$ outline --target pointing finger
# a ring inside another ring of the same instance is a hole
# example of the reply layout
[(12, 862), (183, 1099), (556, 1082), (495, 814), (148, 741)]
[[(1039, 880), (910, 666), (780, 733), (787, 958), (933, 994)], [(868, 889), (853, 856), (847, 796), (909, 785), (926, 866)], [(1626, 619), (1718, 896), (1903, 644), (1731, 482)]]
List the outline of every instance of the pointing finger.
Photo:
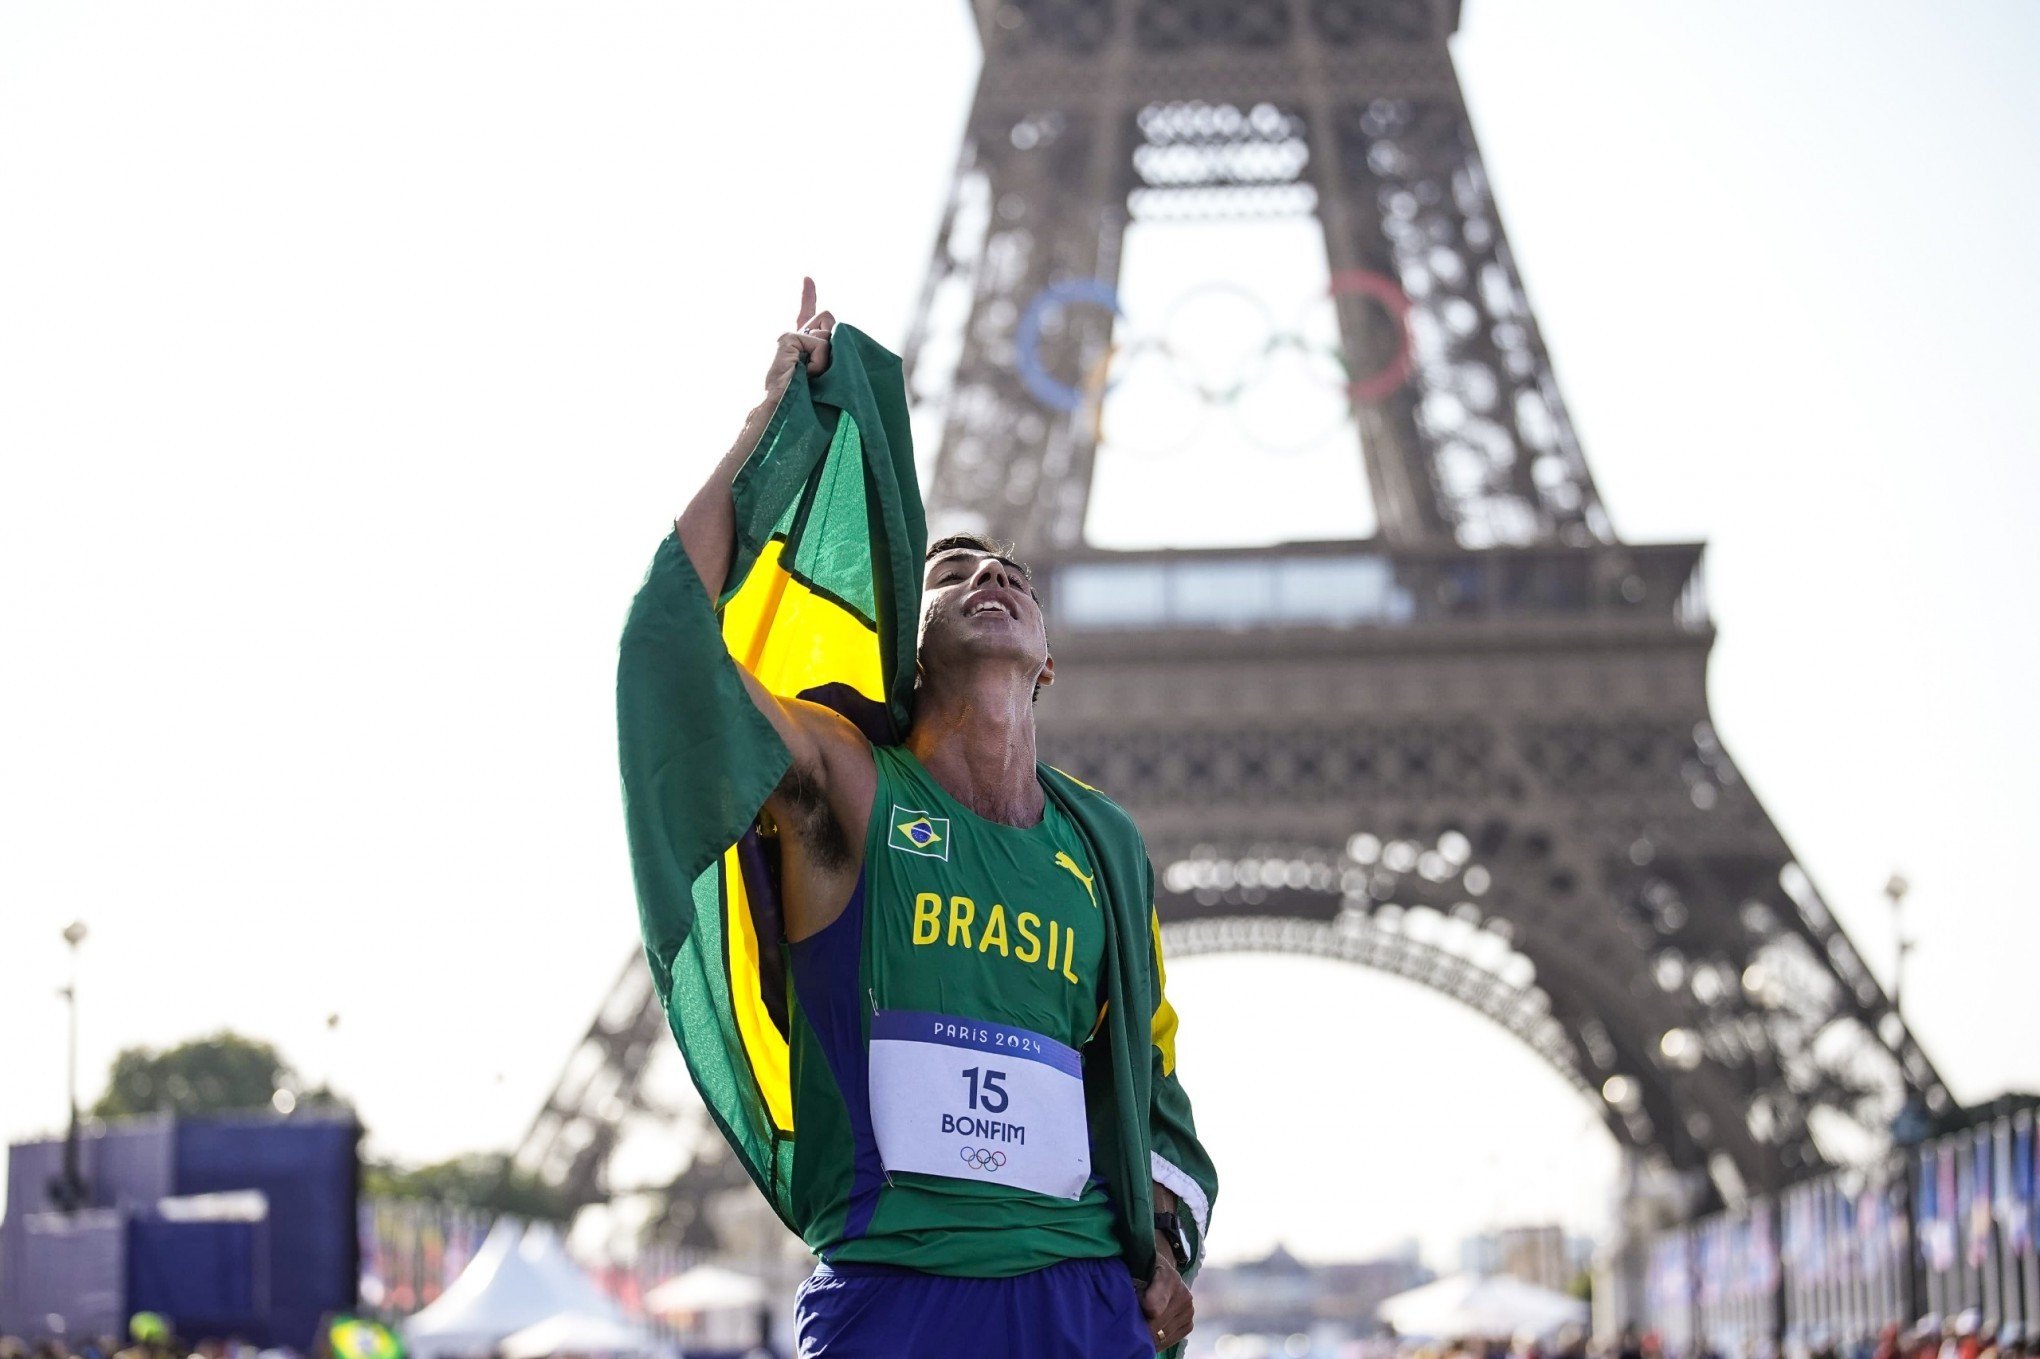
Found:
[(802, 329), (806, 327), (815, 313), (816, 295), (815, 283), (811, 277), (804, 276), (802, 282), (801, 301), (795, 329)]

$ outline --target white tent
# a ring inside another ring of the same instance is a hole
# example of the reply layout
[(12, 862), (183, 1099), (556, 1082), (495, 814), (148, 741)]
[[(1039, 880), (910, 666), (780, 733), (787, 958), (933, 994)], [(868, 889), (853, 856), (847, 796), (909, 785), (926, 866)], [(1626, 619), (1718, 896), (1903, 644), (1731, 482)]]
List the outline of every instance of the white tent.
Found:
[(653, 1315), (663, 1317), (728, 1309), (754, 1308), (764, 1301), (767, 1292), (760, 1281), (748, 1275), (711, 1265), (701, 1265), (666, 1280), (649, 1291), (644, 1298), (645, 1309)]
[(499, 1349), (504, 1359), (548, 1359), (552, 1356), (642, 1355), (668, 1348), (646, 1329), (611, 1316), (577, 1311), (562, 1312), (513, 1334), (502, 1341)]
[(1477, 1337), (1504, 1339), (1526, 1333), (1544, 1337), (1566, 1326), (1586, 1323), (1588, 1305), (1571, 1297), (1504, 1275), (1477, 1276), (1463, 1274), (1450, 1276), (1391, 1297), (1380, 1304), (1376, 1314), (1403, 1335), (1443, 1339)]
[(547, 1227), (527, 1227), (502, 1218), (455, 1282), (435, 1302), (406, 1321), (402, 1329), (412, 1359), (448, 1359), (489, 1354), (508, 1336), (566, 1311), (624, 1321), (620, 1311), (566, 1255), (556, 1232)]
[(546, 1224), (532, 1224), (526, 1228), (519, 1253), (547, 1283), (560, 1304), (558, 1309), (623, 1320), (622, 1310), (568, 1254), (556, 1229)]

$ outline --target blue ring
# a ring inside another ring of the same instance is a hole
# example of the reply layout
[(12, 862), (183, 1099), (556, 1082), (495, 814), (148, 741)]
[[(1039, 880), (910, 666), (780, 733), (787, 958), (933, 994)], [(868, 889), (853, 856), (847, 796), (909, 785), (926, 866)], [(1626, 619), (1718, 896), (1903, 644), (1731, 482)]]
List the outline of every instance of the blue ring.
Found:
[(1015, 335), (1017, 375), (1030, 394), (1048, 408), (1070, 414), (1083, 408), (1085, 392), (1049, 374), (1039, 352), (1045, 318), (1071, 305), (1086, 304), (1101, 307), (1120, 319), (1124, 316), (1115, 288), (1100, 279), (1077, 279), (1049, 285), (1031, 299), (1019, 322)]

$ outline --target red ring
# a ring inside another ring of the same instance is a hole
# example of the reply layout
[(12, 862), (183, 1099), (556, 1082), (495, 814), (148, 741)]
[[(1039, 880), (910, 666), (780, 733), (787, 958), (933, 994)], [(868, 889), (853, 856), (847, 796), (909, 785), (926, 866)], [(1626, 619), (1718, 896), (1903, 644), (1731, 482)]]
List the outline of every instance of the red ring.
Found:
[(1378, 302), (1395, 322), (1398, 338), (1397, 350), (1379, 371), (1349, 384), (1347, 393), (1357, 403), (1374, 403), (1390, 395), (1408, 379), (1414, 367), (1408, 318), (1413, 305), (1398, 282), (1369, 269), (1355, 268), (1333, 272), (1328, 293), (1332, 297), (1355, 295), (1366, 296)]

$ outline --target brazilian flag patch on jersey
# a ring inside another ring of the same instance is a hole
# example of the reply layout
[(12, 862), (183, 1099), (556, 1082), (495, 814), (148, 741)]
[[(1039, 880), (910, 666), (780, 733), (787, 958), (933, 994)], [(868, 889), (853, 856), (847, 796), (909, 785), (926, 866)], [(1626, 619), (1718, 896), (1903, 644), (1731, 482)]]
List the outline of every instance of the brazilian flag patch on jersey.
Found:
[(915, 809), (905, 809), (894, 803), (889, 820), (889, 847), (906, 852), (946, 861), (949, 857), (949, 818), (937, 817)]

